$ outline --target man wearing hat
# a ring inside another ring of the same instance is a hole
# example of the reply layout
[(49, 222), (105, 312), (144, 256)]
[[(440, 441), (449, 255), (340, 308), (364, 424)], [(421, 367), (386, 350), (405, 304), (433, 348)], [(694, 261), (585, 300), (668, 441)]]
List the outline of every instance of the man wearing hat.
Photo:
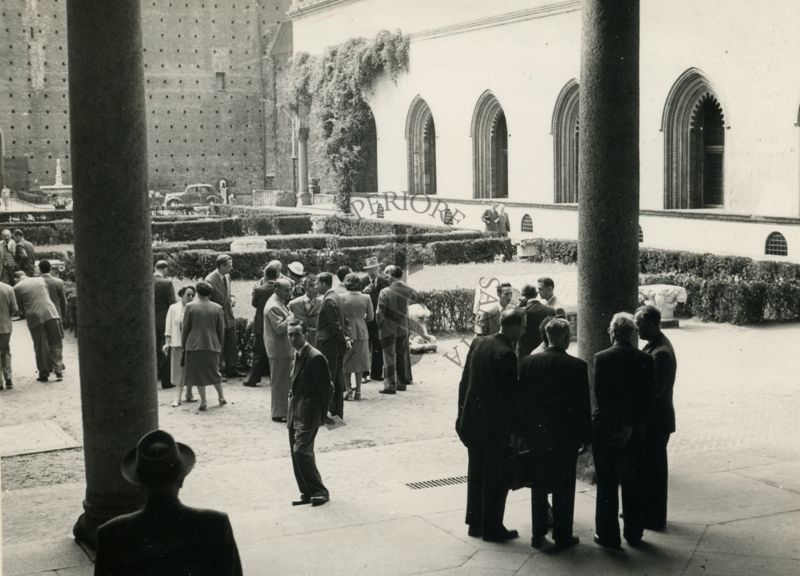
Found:
[(305, 273), (303, 264), (298, 261), (294, 261), (287, 266), (289, 275), (288, 277), (292, 284), (291, 298), (296, 298), (302, 296), (305, 292), (303, 280), (304, 273)]
[(236, 330), (234, 313), (232, 309), (234, 305), (231, 293), (231, 284), (230, 273), (234, 267), (231, 256), (227, 254), (220, 254), (216, 261), (217, 268), (206, 276), (205, 281), (211, 284), (213, 291), (211, 297), (211, 301), (216, 303), (223, 307), (225, 322), (225, 335), (221, 357), (224, 368), (224, 375), (230, 377), (245, 376), (245, 374), (240, 374), (237, 369), (238, 351)]
[(122, 476), (129, 482), (141, 488), (147, 498), (142, 510), (114, 518), (101, 526), (97, 532), (95, 576), (134, 574), (141, 576), (184, 575), (201, 576), (238, 576), (244, 573), (228, 516), (218, 511), (191, 508), (182, 504), (177, 497), (185, 479), (195, 465), (195, 454), (188, 446), (177, 442), (166, 431), (156, 430), (143, 436), (135, 448), (124, 457), (121, 467)]
[[(373, 310), (377, 310), (379, 296), (381, 291), (391, 283), (389, 279), (380, 273), (380, 264), (377, 257), (367, 257), (364, 268), (368, 275), (367, 281), (362, 293), (368, 294), (372, 300)], [(374, 380), (383, 380), (383, 354), (380, 342), (377, 320), (375, 319), (367, 323), (370, 344), (371, 358), (371, 366), (369, 377)]]
[(168, 355), (163, 351), (165, 338), (167, 313), (170, 306), (176, 302), (176, 297), (173, 283), (168, 277), (168, 263), (164, 260), (158, 260), (155, 265), (155, 270), (153, 275), (156, 337), (156, 370), (157, 376), (161, 383), (162, 388), (172, 388), (170, 376), (170, 363)]

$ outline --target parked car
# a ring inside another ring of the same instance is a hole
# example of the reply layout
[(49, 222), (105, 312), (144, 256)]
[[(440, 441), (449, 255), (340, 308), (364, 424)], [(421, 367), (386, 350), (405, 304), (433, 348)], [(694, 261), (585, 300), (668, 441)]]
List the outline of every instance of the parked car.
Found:
[(166, 208), (176, 208), (180, 206), (204, 206), (222, 204), (223, 200), (212, 185), (208, 184), (192, 184), (187, 186), (183, 192), (175, 193), (167, 193), (162, 204)]

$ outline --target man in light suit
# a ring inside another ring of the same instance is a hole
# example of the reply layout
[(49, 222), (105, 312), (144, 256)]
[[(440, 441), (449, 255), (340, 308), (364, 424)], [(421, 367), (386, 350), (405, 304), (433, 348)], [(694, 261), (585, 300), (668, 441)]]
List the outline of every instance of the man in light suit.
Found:
[(33, 341), (37, 367), (39, 375), (36, 381), (47, 382), (50, 372), (55, 372), (58, 381), (63, 379), (62, 349), (63, 331), (60, 314), (51, 299), (45, 281), (41, 278), (28, 278), (23, 271), (18, 271), (14, 291), (19, 309), (20, 316), (25, 317)]
[(654, 401), (645, 426), (645, 443), (643, 449), (644, 484), (643, 488), (644, 508), (644, 528), (652, 530), (661, 530), (666, 527), (667, 517), (668, 473), (667, 446), (670, 436), (676, 429), (673, 394), (677, 365), (674, 349), (670, 341), (660, 329), (661, 313), (655, 306), (647, 305), (637, 309), (635, 319), (640, 337), (648, 342), (643, 351), (653, 357), (655, 381)]
[(293, 362), (289, 400), (288, 425), (290, 447), (295, 478), (300, 492), (300, 498), (291, 504), (296, 505), (310, 504), (317, 507), (329, 501), (329, 492), (323, 483), (315, 462), (314, 443), (318, 429), (326, 419), (333, 393), (328, 366), (323, 354), (307, 342), (304, 322), (295, 319), (290, 322), (288, 330), (290, 342), (295, 351)]
[[(4, 283), (0, 283), (0, 368), (2, 371), (5, 389), (9, 389), (13, 388), (11, 361), (10, 341), (12, 330), (12, 318), (18, 313), (18, 309), (16, 299), (13, 288), (8, 284)], [(4, 387), (0, 385), (0, 391)]]
[(288, 323), (293, 318), (287, 304), (291, 296), (292, 287), (290, 281), (283, 279), (276, 280), (274, 293), (268, 300), (264, 310), (264, 340), (269, 359), (271, 372), (271, 417), (274, 422), (287, 422), (288, 396), (291, 372), (291, 364), (294, 353), (288, 337)]
[(168, 277), (168, 263), (162, 259), (155, 263), (155, 271), (153, 275), (156, 337), (156, 373), (163, 389), (172, 388), (170, 373), (170, 362), (169, 353), (163, 352), (166, 329), (166, 318), (169, 307), (176, 302), (175, 290), (172, 282)]
[(2, 261), (2, 271), (0, 274), (0, 281), (9, 285), (13, 284), (14, 276), (16, 269), (16, 262), (15, 258), (16, 250), (16, 246), (10, 230), (4, 229), (1, 234), (1, 238), (0, 249)]
[(380, 390), (380, 394), (394, 394), (398, 391), (406, 391), (406, 386), (412, 382), (412, 377), (410, 371), (408, 315), (409, 304), (417, 301), (416, 292), (401, 280), (404, 272), (399, 266), (389, 265), (385, 270), (385, 274), (393, 283), (381, 291), (378, 301), (378, 307), (375, 315), (378, 327), (384, 362), (384, 388)]
[(177, 499), (185, 478), (193, 469), (196, 459), (190, 447), (176, 441), (165, 431), (155, 430), (142, 437), (135, 448), (124, 457), (121, 467), (122, 476), (130, 483), (142, 488), (146, 496), (146, 502), (142, 510), (116, 517), (102, 525), (97, 532), (95, 576), (117, 576), (123, 574), (135, 574), (139, 576), (187, 575), (200, 576), (241, 576), (243, 571), (230, 520), (224, 513), (185, 506)]
[(306, 341), (313, 346), (316, 341), (316, 333), (322, 299), (317, 295), (316, 279), (312, 276), (308, 276), (303, 280), (304, 294), (294, 298), (290, 301), (288, 306), (295, 318), (302, 321), (306, 327)]
[(316, 280), (318, 293), (323, 295), (318, 322), (316, 338), (316, 346), (326, 359), (329, 369), (334, 391), (331, 403), (330, 413), (343, 418), (344, 396), (344, 378), (342, 370), (343, 357), (346, 350), (350, 348), (350, 343), (347, 339), (345, 333), (346, 322), (339, 294), (332, 288), (333, 278), (330, 273), (319, 273)]
[(221, 356), (224, 367), (224, 375), (231, 377), (245, 376), (237, 371), (238, 352), (235, 319), (232, 308), (234, 304), (231, 297), (230, 274), (233, 268), (232, 257), (226, 254), (220, 254), (216, 261), (217, 268), (206, 276), (205, 280), (211, 284), (213, 291), (210, 300), (222, 306), (225, 320), (225, 336), (223, 344), (223, 351)]

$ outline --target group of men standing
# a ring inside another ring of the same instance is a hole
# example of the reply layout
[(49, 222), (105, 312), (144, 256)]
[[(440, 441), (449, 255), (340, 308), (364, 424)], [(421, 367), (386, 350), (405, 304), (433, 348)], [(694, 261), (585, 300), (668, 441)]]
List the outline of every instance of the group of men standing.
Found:
[[(612, 346), (594, 355), (591, 387), (595, 401), (591, 414), (589, 369), (585, 362), (566, 353), (570, 340), (570, 327), (566, 319), (555, 317), (544, 323), (546, 346), (529, 354), (519, 354), (519, 344), (526, 330), (526, 311), (512, 306), (500, 311), (498, 332), (474, 339), (470, 347), (460, 381), (456, 431), (469, 452), (468, 491), (466, 521), (469, 535), (489, 541), (504, 541), (518, 537), (518, 532), (503, 526), (504, 507), (513, 470), (525, 469), (532, 489), (532, 546), (544, 549), (549, 522), (547, 494), (552, 494), (552, 553), (576, 545), (579, 540), (573, 533), (573, 523), (577, 456), (591, 447), (598, 481), (594, 541), (602, 547), (620, 548), (619, 493), (621, 488), (624, 527), (622, 535), (631, 547), (640, 545), (644, 529), (663, 530), (667, 520), (667, 443), (676, 426), (672, 398), (676, 369), (674, 350), (660, 328), (660, 311), (652, 306), (643, 306), (633, 314), (615, 313), (608, 330)], [(636, 332), (648, 342), (643, 351), (635, 347)]]

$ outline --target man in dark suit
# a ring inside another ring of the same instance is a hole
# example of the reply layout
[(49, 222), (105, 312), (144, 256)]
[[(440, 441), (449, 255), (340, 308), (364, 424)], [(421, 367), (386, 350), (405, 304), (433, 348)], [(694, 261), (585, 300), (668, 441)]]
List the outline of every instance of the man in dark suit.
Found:
[(538, 293), (536, 287), (531, 284), (525, 284), (521, 291), (522, 301), (520, 305), (524, 312), (525, 316), (525, 329), (519, 340), (517, 353), (520, 360), (528, 355), (540, 345), (542, 341), (539, 327), (544, 318), (557, 315), (555, 309), (542, 303), (537, 300)]
[(306, 341), (306, 327), (301, 320), (291, 320), (288, 329), (289, 339), (296, 352), (293, 361), (289, 399), (288, 421), (289, 438), (294, 474), (300, 493), (300, 498), (293, 505), (311, 504), (315, 506), (321, 505), (329, 500), (329, 492), (323, 483), (315, 462), (314, 443), (317, 432), (327, 417), (333, 391), (327, 362), (324, 355)]
[[(380, 273), (380, 263), (376, 257), (369, 257), (366, 261), (365, 269), (368, 275), (368, 278), (362, 291), (370, 296), (373, 306), (373, 310), (377, 310), (380, 293), (385, 288), (390, 285), (390, 280)], [(383, 380), (383, 357), (377, 320), (375, 319), (367, 323), (369, 334), (371, 357), (371, 368), (369, 373), (369, 377), (374, 380)]]
[(195, 456), (191, 448), (174, 440), (167, 432), (155, 430), (142, 437), (135, 448), (124, 457), (121, 467), (122, 475), (129, 482), (142, 488), (146, 496), (146, 503), (142, 510), (114, 518), (101, 526), (97, 532), (95, 576), (137, 575), (142, 576), (239, 576), (244, 573), (228, 515), (217, 511), (192, 508), (184, 505), (177, 499), (184, 480), (195, 464)]
[(468, 476), (466, 521), (469, 535), (489, 541), (504, 541), (518, 537), (517, 530), (508, 530), (503, 524), (504, 509), (509, 488), (507, 466), (518, 395), (517, 359), (514, 350), (522, 328), (523, 318), (519, 311), (511, 309), (502, 312), (500, 333), (491, 336), (474, 338), (466, 359), (459, 387), (458, 408), (456, 431), (468, 451)]
[(677, 365), (674, 349), (670, 341), (660, 329), (661, 314), (658, 308), (647, 304), (636, 311), (635, 320), (640, 336), (648, 342), (643, 351), (653, 357), (655, 378), (654, 399), (652, 409), (646, 422), (644, 453), (644, 528), (654, 530), (664, 529), (667, 521), (668, 473), (667, 446), (670, 436), (676, 429), (673, 401), (673, 389), (675, 380)]
[(632, 342), (636, 330), (633, 316), (628, 313), (618, 313), (613, 316), (609, 330), (612, 346), (594, 355), (594, 377), (595, 410), (593, 416), (593, 454), (597, 477), (596, 526), (595, 542), (604, 547), (619, 548), (621, 542), (618, 518), (618, 493), (621, 486), (624, 523), (623, 535), (630, 545), (637, 546), (641, 542), (643, 530), (642, 501), (642, 453), (645, 420), (651, 407), (654, 378), (653, 360), (648, 354), (637, 349)]
[(345, 334), (346, 323), (339, 295), (332, 287), (333, 279), (331, 273), (319, 273), (317, 277), (317, 292), (323, 295), (318, 322), (316, 336), (316, 347), (324, 355), (328, 365), (334, 392), (331, 402), (330, 412), (343, 418), (344, 394), (344, 378), (342, 370), (343, 353), (352, 346)]
[(168, 277), (168, 263), (163, 260), (158, 260), (155, 266), (155, 271), (153, 275), (154, 289), (155, 320), (156, 336), (156, 372), (163, 389), (172, 388), (170, 373), (170, 360), (168, 354), (164, 352), (164, 346), (166, 326), (166, 318), (169, 307), (177, 301), (172, 281)]
[(233, 312), (233, 303), (231, 295), (230, 274), (233, 268), (232, 257), (226, 254), (220, 254), (216, 261), (217, 268), (206, 276), (205, 280), (211, 284), (213, 291), (210, 300), (222, 306), (225, 320), (225, 335), (223, 345), (223, 351), (221, 355), (221, 361), (224, 366), (224, 375), (231, 377), (245, 376), (237, 371), (238, 350), (235, 318)]
[(255, 308), (253, 327), (254, 340), (253, 345), (253, 356), (251, 370), (243, 382), (244, 386), (253, 387), (258, 387), (262, 377), (270, 374), (269, 360), (264, 341), (264, 321), (263, 312), (267, 302), (274, 292), (276, 281), (280, 278), (282, 265), (279, 261), (273, 260), (265, 267), (262, 280), (252, 291), (251, 305)]
[(528, 356), (520, 360), (520, 385), (522, 392), (522, 423), (531, 453), (534, 473), (532, 489), (532, 546), (539, 549), (543, 546), (547, 529), (547, 491), (553, 492), (554, 552), (578, 544), (579, 539), (573, 535), (573, 526), (577, 457), (580, 449), (589, 446), (591, 439), (591, 414), (587, 363), (566, 353), (570, 341), (570, 328), (567, 320), (556, 318), (548, 323), (546, 329), (549, 345), (544, 352)]
[(375, 316), (377, 322), (384, 363), (384, 388), (378, 392), (382, 394), (394, 394), (398, 391), (406, 391), (406, 386), (412, 382), (412, 376), (410, 372), (409, 345), (408, 310), (409, 304), (416, 302), (418, 298), (416, 292), (401, 280), (404, 271), (398, 266), (390, 265), (385, 270), (386, 276), (391, 280), (391, 284), (382, 290), (378, 299), (378, 305)]
[(34, 277), (35, 250), (33, 244), (24, 238), (23, 232), (19, 229), (14, 229), (13, 234), (15, 245), (15, 260), (18, 269), (24, 271), (27, 276), (31, 278)]

